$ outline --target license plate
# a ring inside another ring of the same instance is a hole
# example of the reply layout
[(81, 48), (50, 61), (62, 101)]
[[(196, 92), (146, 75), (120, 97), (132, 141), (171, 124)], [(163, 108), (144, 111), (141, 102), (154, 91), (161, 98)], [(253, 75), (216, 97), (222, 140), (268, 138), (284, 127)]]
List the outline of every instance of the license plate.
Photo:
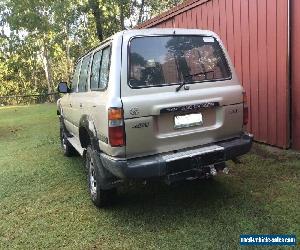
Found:
[(175, 129), (182, 128), (190, 127), (195, 126), (203, 126), (203, 117), (201, 113), (195, 113), (197, 114), (192, 114), (177, 116), (174, 117), (174, 127)]

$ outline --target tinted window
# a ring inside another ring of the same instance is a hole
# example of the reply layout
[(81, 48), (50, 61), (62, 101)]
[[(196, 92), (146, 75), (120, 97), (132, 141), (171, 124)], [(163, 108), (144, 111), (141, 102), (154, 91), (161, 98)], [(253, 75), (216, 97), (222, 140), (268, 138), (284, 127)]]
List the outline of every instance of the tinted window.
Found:
[(106, 47), (108, 48), (103, 49), (102, 56), (100, 72), (99, 90), (100, 89), (102, 89), (106, 87), (108, 82), (109, 75), (110, 57), (110, 47)]
[(164, 36), (162, 37), (141, 37), (132, 39), (130, 45), (130, 74), (129, 82), (131, 87), (139, 87), (154, 86), (176, 84), (183, 81), (193, 82), (219, 80), (229, 79), (232, 76), (223, 52), (218, 42), (213, 37), (193, 36)]
[(87, 87), (88, 73), (89, 65), (91, 57), (91, 55), (89, 55), (83, 59), (80, 73), (79, 80), (78, 88), (78, 92), (83, 92), (87, 91)]
[(102, 55), (102, 51), (97, 51), (94, 55), (93, 60), (91, 72), (91, 80), (90, 78), (91, 85), (91, 89), (99, 89), (100, 70), (101, 60)]
[(80, 60), (77, 64), (73, 75), (71, 88), (71, 92), (76, 92), (77, 89), (78, 79), (80, 71), (81, 62)]

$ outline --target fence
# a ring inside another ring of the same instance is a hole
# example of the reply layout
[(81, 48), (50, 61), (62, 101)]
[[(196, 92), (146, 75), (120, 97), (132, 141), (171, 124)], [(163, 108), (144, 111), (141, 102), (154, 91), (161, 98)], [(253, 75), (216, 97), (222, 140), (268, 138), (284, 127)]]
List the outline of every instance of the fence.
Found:
[(6, 96), (0, 96), (0, 106), (16, 105), (23, 104), (31, 104), (48, 103), (46, 102), (51, 103), (55, 102), (60, 98), (60, 94), (58, 93), (52, 93), (48, 94), (44, 94), (26, 95)]

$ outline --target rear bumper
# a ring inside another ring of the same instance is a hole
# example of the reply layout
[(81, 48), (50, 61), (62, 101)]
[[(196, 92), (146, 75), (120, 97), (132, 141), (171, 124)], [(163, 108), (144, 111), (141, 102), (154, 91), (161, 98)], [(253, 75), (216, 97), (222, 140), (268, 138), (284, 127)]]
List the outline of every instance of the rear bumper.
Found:
[(100, 157), (105, 168), (114, 175), (120, 178), (141, 179), (156, 177), (161, 177), (200, 168), (209, 165), (221, 163), (233, 159), (250, 151), (253, 140), (253, 136), (249, 134), (242, 134), (241, 136), (233, 139), (220, 142), (199, 147), (196, 147), (183, 150), (144, 157), (126, 160), (121, 160), (109, 156), (103, 153), (100, 153)]

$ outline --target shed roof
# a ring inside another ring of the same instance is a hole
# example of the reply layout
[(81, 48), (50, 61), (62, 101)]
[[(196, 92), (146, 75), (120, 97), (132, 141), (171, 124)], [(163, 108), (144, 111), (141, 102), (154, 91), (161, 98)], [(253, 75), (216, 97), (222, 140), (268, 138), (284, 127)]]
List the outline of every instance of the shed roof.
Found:
[(166, 11), (151, 19), (150, 19), (145, 22), (141, 24), (136, 26), (135, 28), (146, 28), (151, 27), (162, 22), (175, 16), (181, 13), (207, 2), (212, 1), (210, 0), (186, 0), (188, 1), (184, 1), (183, 3), (176, 6), (167, 11)]

